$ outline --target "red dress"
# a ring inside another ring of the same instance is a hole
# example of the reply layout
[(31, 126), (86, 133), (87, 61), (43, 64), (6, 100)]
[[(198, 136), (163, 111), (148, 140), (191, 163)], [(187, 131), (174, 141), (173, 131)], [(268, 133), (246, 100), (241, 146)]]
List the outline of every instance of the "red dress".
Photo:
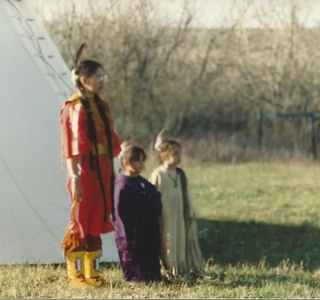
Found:
[[(104, 124), (99, 114), (97, 106), (93, 99), (89, 99), (90, 106), (92, 110), (98, 148), (98, 158), (101, 176), (106, 197), (106, 203), (104, 199), (98, 176), (97, 167), (90, 168), (90, 152), (95, 153), (94, 147), (89, 138), (88, 129), (88, 124), (85, 110), (78, 95), (74, 94), (65, 104), (60, 111), (60, 118), (62, 133), (62, 155), (64, 159), (80, 156), (81, 160), (80, 178), (84, 194), (83, 198), (79, 205), (78, 216), (79, 221), (82, 225), (85, 238), (87, 235), (98, 236), (102, 233), (106, 233), (114, 230), (112, 223), (110, 221), (112, 209), (112, 182), (111, 177), (113, 173), (112, 164), (112, 157), (109, 157), (108, 148), (108, 143), (105, 132)], [(108, 119), (113, 141), (113, 156), (117, 156), (121, 151), (119, 139), (115, 131), (108, 104), (104, 99), (102, 102)], [(67, 187), (71, 197), (71, 181), (68, 177)], [(92, 159), (96, 164), (96, 158)]]

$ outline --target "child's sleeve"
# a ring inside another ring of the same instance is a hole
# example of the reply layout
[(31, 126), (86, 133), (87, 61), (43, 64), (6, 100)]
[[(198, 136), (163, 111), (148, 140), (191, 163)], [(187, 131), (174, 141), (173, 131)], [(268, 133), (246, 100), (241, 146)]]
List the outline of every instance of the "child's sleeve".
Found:
[(149, 180), (150, 184), (151, 182), (158, 190), (161, 183), (161, 177), (157, 169), (155, 170), (154, 170), (150, 176)]
[(127, 238), (131, 239), (133, 234), (134, 214), (135, 214), (132, 201), (130, 195), (126, 189), (123, 189), (119, 191), (118, 213), (125, 230)]
[(161, 195), (156, 189), (154, 192), (155, 196), (156, 204), (157, 217), (160, 218), (162, 214), (162, 206)]
[(191, 195), (189, 187), (188, 179), (186, 177), (186, 184), (187, 182), (186, 188), (187, 194), (187, 198), (189, 209), (189, 213), (188, 217), (191, 218), (195, 218), (195, 209)]

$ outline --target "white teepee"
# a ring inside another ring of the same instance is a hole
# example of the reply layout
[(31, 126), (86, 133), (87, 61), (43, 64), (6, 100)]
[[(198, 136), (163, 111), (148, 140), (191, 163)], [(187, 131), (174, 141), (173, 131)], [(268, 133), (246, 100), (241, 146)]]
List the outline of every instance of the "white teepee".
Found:
[[(37, 16), (32, 10), (26, 0), (0, 0), (0, 98), (0, 213), (0, 264), (23, 263), (59, 263), (64, 261), (60, 245), (69, 219), (69, 197), (66, 190), (66, 169), (61, 168), (59, 111), (63, 103), (72, 93), (74, 89), (70, 81), (70, 71)], [(103, 235), (103, 254), (102, 261), (117, 261), (118, 257), (114, 241), (114, 234)]]

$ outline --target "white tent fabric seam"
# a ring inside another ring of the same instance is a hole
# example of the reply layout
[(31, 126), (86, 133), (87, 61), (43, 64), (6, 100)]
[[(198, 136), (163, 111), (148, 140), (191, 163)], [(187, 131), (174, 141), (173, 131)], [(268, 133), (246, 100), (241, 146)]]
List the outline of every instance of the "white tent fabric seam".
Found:
[[(66, 170), (61, 170), (60, 135), (59, 112), (63, 103), (75, 91), (70, 79), (70, 71), (38, 17), (32, 10), (27, 0), (0, 0), (0, 83), (1, 87), (0, 134), (1, 143), (0, 148), (0, 232), (1, 236), (0, 259), (0, 264), (11, 264), (24, 263), (37, 264), (60, 263), (65, 262), (62, 254), (61, 243), (70, 215), (70, 202), (66, 187)], [(103, 255), (100, 261), (119, 261), (118, 255), (114, 240), (114, 232), (102, 236), (103, 246)]]

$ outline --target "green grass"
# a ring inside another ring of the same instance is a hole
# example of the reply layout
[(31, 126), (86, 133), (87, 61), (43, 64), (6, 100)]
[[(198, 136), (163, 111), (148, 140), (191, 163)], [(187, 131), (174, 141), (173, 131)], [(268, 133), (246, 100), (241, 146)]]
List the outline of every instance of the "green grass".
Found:
[[(199, 231), (207, 227), (207, 237), (199, 240), (204, 256), (208, 263), (208, 279), (176, 279), (170, 284), (162, 283), (129, 285), (123, 281), (119, 264), (102, 263), (102, 274), (107, 282), (105, 287), (87, 290), (78, 290), (68, 286), (68, 281), (64, 278), (66, 265), (32, 265), (0, 266), (0, 298), (309, 298), (320, 298), (320, 266), (319, 262), (320, 212), (320, 174), (318, 165), (311, 163), (273, 164), (254, 163), (242, 164), (199, 164), (189, 161), (184, 168), (189, 178), (192, 193), (197, 212)], [(150, 174), (150, 167), (144, 175)]]
[(319, 267), (319, 247), (320, 225), (319, 219), (320, 207), (320, 176), (317, 165), (276, 165), (251, 163), (242, 165), (218, 165), (195, 167), (187, 172), (193, 174), (192, 187), (195, 202), (198, 209), (198, 225), (199, 229), (207, 227), (210, 246), (202, 242), (206, 258), (213, 257), (215, 262), (222, 265), (244, 263), (252, 265), (257, 264), (263, 258), (267, 267), (275, 267), (283, 261), (289, 259), (290, 262), (298, 265), (303, 264), (305, 269), (314, 270)]

